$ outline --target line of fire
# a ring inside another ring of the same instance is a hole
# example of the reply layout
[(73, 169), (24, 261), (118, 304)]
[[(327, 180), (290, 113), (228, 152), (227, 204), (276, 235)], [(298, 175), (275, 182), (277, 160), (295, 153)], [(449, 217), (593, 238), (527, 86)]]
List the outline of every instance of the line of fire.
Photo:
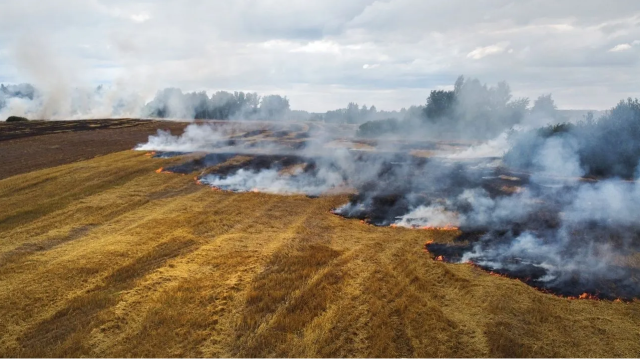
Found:
[(180, 158), (180, 164), (160, 168), (155, 172), (194, 176), (194, 182), (217, 191), (270, 193), (280, 195), (304, 195), (313, 197), (342, 194), (349, 198), (346, 203), (332, 210), (332, 214), (369, 225), (407, 230), (450, 231), (455, 238), (449, 243), (426, 242), (423, 250), (435, 260), (454, 265), (472, 265), (493, 275), (519, 280), (543, 292), (572, 299), (629, 301), (640, 297), (640, 269), (633, 265), (633, 257), (638, 253), (640, 228), (634, 221), (621, 221), (598, 200), (603, 196), (637, 192), (636, 182), (628, 179), (554, 175), (549, 173), (517, 170), (506, 165), (500, 156), (459, 156), (474, 149), (474, 144), (447, 141), (371, 140), (343, 137), (324, 127), (314, 131), (307, 126), (263, 126), (257, 129), (227, 129), (198, 122), (193, 129), (218, 134), (203, 142), (195, 142), (185, 137), (161, 132), (147, 143), (136, 147), (152, 158)]

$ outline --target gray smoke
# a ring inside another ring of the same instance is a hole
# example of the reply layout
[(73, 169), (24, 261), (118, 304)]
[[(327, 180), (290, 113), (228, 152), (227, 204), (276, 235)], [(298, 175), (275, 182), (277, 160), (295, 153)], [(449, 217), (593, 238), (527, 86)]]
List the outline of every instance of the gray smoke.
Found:
[(239, 192), (245, 192), (252, 191), (276, 194), (303, 194), (315, 196), (319, 195), (343, 185), (344, 181), (340, 173), (323, 168), (312, 175), (303, 172), (302, 168), (297, 168), (291, 173), (285, 173), (272, 169), (267, 169), (257, 172), (241, 169), (231, 176), (207, 175), (200, 179), (201, 183), (207, 184), (217, 188)]
[[(378, 139), (372, 148), (356, 149), (353, 132), (340, 132), (337, 126), (308, 124), (309, 129), (299, 147), (289, 147), (292, 136), (285, 134), (282, 140), (269, 136), (284, 131), (280, 128), (263, 128), (258, 131), (239, 127), (227, 132), (220, 127), (209, 124), (192, 124), (181, 137), (163, 133), (150, 137), (149, 142), (137, 148), (143, 150), (229, 152), (253, 154), (265, 153), (299, 157), (294, 166), (286, 166), (277, 161), (268, 166), (239, 165), (239, 170), (206, 174), (200, 178), (201, 182), (224, 190), (316, 195), (324, 193), (357, 191), (346, 204), (335, 209), (334, 213), (347, 217), (362, 219), (377, 225), (391, 225), (407, 227), (460, 227), (464, 233), (478, 233), (478, 237), (459, 249), (461, 254), (448, 260), (475, 263), (485, 268), (524, 278), (534, 278), (535, 285), (569, 295), (585, 292), (606, 297), (633, 297), (638, 295), (635, 274), (626, 266), (628, 253), (635, 253), (639, 247), (640, 224), (635, 215), (640, 209), (640, 189), (636, 179), (602, 178), (598, 180), (584, 178), (590, 169), (585, 168), (580, 138), (562, 133), (535, 138), (536, 151), (528, 154), (530, 165), (519, 172), (510, 170), (499, 158), (506, 153), (511, 153), (521, 134), (532, 131), (526, 124), (504, 131), (493, 140), (472, 145), (456, 144), (453, 151), (441, 150), (440, 157), (421, 158), (410, 155), (411, 146), (426, 146), (437, 152), (439, 147), (431, 142), (418, 142)], [(538, 109), (529, 115), (540, 121), (542, 110)], [(551, 98), (543, 96), (536, 104), (540, 107)]]
[(169, 131), (158, 130), (157, 135), (149, 137), (149, 142), (139, 145), (134, 149), (143, 151), (190, 152), (197, 152), (201, 151), (208, 152), (215, 150), (228, 133), (226, 128), (221, 129), (210, 125), (203, 125), (191, 124), (186, 127), (183, 134), (179, 136), (173, 136)]

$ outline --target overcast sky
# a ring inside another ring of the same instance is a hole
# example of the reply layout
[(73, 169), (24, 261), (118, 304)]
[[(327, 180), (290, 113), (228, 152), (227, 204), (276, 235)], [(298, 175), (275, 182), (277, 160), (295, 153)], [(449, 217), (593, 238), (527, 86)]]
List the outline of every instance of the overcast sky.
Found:
[(44, 88), (55, 86), (87, 86), (102, 83), (134, 89), (145, 96), (152, 96), (157, 89), (172, 86), (188, 90), (234, 90), (255, 91), (261, 94), (279, 93), (289, 97), (293, 109), (321, 111), (343, 107), (350, 101), (376, 106), (380, 109), (397, 109), (415, 104), (424, 104), (430, 90), (451, 87), (457, 76), (463, 74), (491, 84), (504, 80), (510, 84), (515, 95), (534, 98), (543, 93), (552, 93), (560, 108), (606, 109), (622, 98), (640, 96), (640, 0), (546, 0), (389, 0), (385, 1), (355, 0), (290, 1), (272, 0), (196, 1), (0, 0), (0, 83), (30, 82)]

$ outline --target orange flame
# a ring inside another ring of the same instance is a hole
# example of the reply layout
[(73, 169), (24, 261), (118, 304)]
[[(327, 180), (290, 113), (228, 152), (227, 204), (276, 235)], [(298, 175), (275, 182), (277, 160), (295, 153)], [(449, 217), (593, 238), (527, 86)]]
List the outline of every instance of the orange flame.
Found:
[(434, 258), (436, 259), (434, 260), (439, 261), (444, 261), (444, 257), (441, 255)]
[(423, 249), (425, 253), (429, 253), (429, 251), (427, 247), (429, 245), (433, 243), (434, 241), (432, 240), (430, 240), (426, 242), (425, 243), (423, 247)]
[(504, 278), (508, 278), (507, 276), (502, 274), (491, 271), (489, 273), (491, 276)]
[[(549, 291), (542, 288), (534, 287), (533, 288), (541, 292), (546, 294), (550, 294), (557, 297), (562, 298), (569, 300), (594, 300), (599, 301), (600, 299), (596, 295), (592, 295), (588, 293), (583, 293), (578, 296), (566, 296), (555, 294)], [(492, 276), (505, 278), (514, 280), (518, 280), (524, 283), (527, 283), (526, 278), (525, 280), (517, 278), (512, 278), (506, 275), (501, 274), (493, 272), (492, 270), (487, 273)], [(488, 272), (476, 264), (472, 262), (466, 262), (466, 264), (483, 271)], [(615, 303), (627, 303), (619, 298), (612, 301)]]
[[(452, 231), (456, 231), (460, 228), (449, 224), (446, 225), (442, 226), (421, 226), (413, 225), (408, 228), (410, 228), (414, 229), (429, 230)], [(393, 223), (388, 226), (394, 228), (400, 227), (397, 223)]]
[(155, 155), (157, 153), (154, 151), (149, 152), (145, 153), (145, 157), (146, 156), (150, 157)]
[(167, 170), (162, 167), (161, 167), (154, 172), (159, 173), (174, 173), (174, 172)]
[(597, 297), (588, 293), (583, 293), (577, 298), (580, 299), (598, 299)]
[(419, 229), (426, 230), (431, 230), (450, 231), (456, 231), (460, 228), (450, 225), (447, 225), (443, 226), (426, 226), (418, 227)]

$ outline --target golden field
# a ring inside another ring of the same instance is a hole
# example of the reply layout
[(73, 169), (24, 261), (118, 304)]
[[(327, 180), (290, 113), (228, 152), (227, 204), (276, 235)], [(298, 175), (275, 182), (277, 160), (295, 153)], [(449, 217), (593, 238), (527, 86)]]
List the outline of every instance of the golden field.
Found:
[(235, 356), (365, 357), (520, 356), (640, 356), (640, 301), (629, 303), (565, 299), (540, 292), (516, 280), (493, 276), (470, 265), (436, 262), (423, 250), (426, 240), (451, 241), (456, 231), (432, 231), (374, 227), (333, 215), (328, 211), (347, 201), (347, 196), (308, 197), (214, 191), (194, 183), (193, 177), (153, 171), (179, 159), (153, 159), (140, 152), (126, 151), (10, 177), (0, 181), (0, 356), (126, 356)]

